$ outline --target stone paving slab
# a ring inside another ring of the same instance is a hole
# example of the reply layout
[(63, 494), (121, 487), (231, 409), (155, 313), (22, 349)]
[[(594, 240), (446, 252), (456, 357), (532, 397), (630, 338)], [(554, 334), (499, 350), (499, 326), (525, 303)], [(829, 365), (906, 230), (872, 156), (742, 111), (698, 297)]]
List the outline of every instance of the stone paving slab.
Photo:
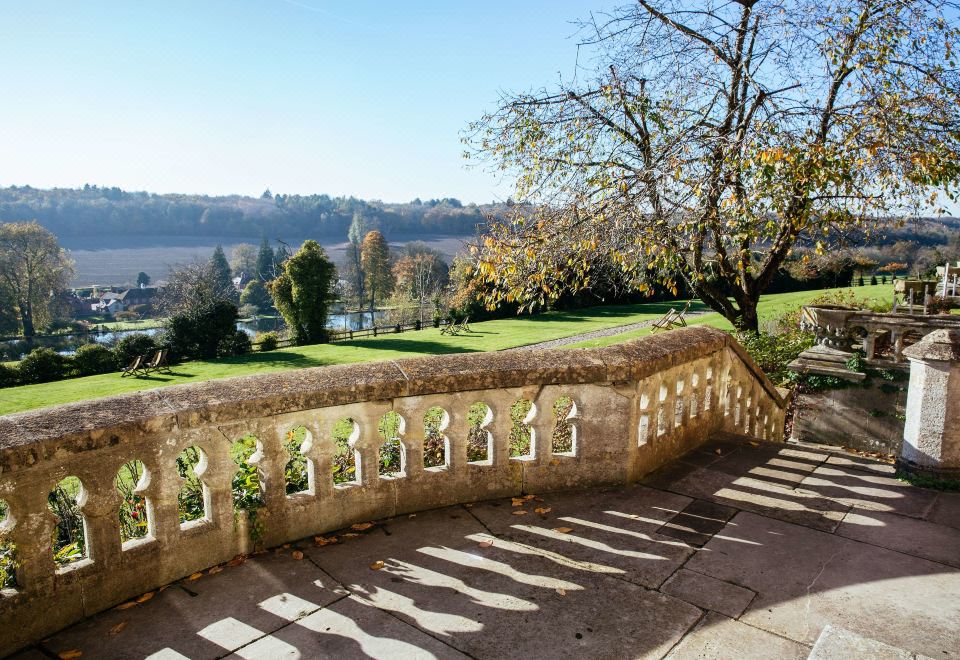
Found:
[[(658, 588), (693, 552), (685, 543), (658, 533), (659, 528), (692, 502), (689, 498), (639, 486), (625, 488), (549, 495), (515, 506), (509, 501), (479, 503), (470, 510), (492, 533), (518, 542), (560, 554), (574, 561), (598, 562), (613, 570), (619, 577), (648, 588)], [(550, 510), (543, 515), (535, 513), (537, 508)], [(527, 511), (525, 515), (515, 515), (520, 511)]]
[(227, 657), (233, 660), (270, 660), (310, 658), (356, 658), (360, 657), (400, 659), (466, 659), (466, 656), (415, 628), (357, 598), (351, 596), (338, 601), (244, 647)]
[(829, 465), (818, 468), (799, 485), (798, 489), (850, 505), (857, 508), (895, 513), (904, 516), (923, 518), (929, 510), (937, 497), (937, 492), (914, 487), (893, 477), (881, 474), (870, 474), (858, 469)]
[(820, 496), (814, 493), (795, 490), (780, 483), (772, 483), (769, 479), (738, 476), (710, 468), (695, 468), (681, 464), (674, 464), (655, 472), (644, 479), (643, 483), (651, 487), (665, 489), (695, 498), (707, 500), (742, 510), (748, 510), (770, 517), (830, 532), (836, 528), (851, 505)]
[(759, 594), (739, 620), (750, 625), (811, 646), (827, 624), (836, 625), (896, 647), (918, 651), (935, 658), (951, 657), (960, 647), (960, 571), (939, 564), (819, 531), (746, 512), (738, 514), (709, 544), (687, 563), (686, 568), (754, 590)]
[(809, 649), (800, 644), (744, 624), (711, 611), (704, 618), (693, 632), (688, 634), (678, 646), (667, 657), (671, 660), (744, 660), (795, 659), (800, 660), (807, 657)]
[(712, 577), (684, 569), (679, 569), (661, 589), (665, 593), (675, 596), (700, 608), (718, 612), (731, 618), (737, 618), (742, 614), (756, 595), (753, 591), (740, 586), (718, 580)]
[(938, 494), (927, 516), (927, 520), (940, 525), (944, 525), (960, 529), (960, 493), (948, 493), (944, 492)]
[(859, 510), (848, 513), (837, 530), (836, 534), (849, 538), (867, 542), (879, 546), (960, 568), (960, 529), (877, 511)]
[(281, 596), (303, 607), (302, 616), (344, 597), (347, 593), (325, 573), (310, 562), (292, 559), (289, 549), (281, 555), (270, 553), (254, 556), (239, 566), (224, 568), (221, 572), (174, 584), (143, 603), (125, 610), (112, 609), (59, 633), (43, 643), (54, 654), (74, 649), (84, 651), (84, 657), (100, 657), (118, 660), (140, 658), (168, 648), (192, 659), (217, 658), (285, 625), (289, 621), (263, 608), (261, 602)]
[[(594, 563), (489, 535), (477, 521), (465, 515), (451, 520), (451, 511), (465, 512), (458, 508), (418, 514), (416, 518), (386, 524), (388, 535), (369, 534), (362, 540), (310, 550), (311, 557), (360, 599), (382, 609), (466, 654), (479, 658), (594, 657), (615, 658), (662, 657), (702, 615), (700, 609), (668, 595), (649, 590), (622, 579), (622, 571), (609, 566), (607, 551), (596, 550)], [(384, 564), (379, 570), (370, 570), (378, 561)]]

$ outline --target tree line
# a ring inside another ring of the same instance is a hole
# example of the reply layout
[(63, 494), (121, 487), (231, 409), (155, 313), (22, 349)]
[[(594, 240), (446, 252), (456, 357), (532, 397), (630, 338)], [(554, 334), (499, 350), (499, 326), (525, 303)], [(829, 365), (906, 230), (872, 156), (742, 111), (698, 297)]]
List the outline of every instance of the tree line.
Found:
[(328, 237), (346, 235), (355, 214), (362, 213), (369, 228), (391, 235), (420, 234), (472, 235), (491, 217), (506, 213), (507, 204), (464, 204), (453, 198), (391, 203), (325, 195), (275, 195), (267, 191), (260, 198), (236, 195), (215, 197), (202, 195), (155, 194), (87, 185), (81, 189), (39, 189), (28, 186), (0, 187), (0, 222), (18, 222), (25, 218), (34, 219), (58, 236), (83, 235), (184, 235), (230, 237), (267, 235)]

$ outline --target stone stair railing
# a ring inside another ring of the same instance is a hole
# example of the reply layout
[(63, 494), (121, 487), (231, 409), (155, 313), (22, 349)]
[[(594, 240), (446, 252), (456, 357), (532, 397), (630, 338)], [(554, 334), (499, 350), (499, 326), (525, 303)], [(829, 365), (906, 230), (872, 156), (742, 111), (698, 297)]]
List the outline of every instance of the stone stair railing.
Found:
[[(0, 417), (0, 496), (8, 509), (0, 534), (17, 550), (16, 588), (4, 590), (0, 603), (0, 654), (8, 653), (89, 615), (260, 546), (269, 547), (365, 521), (454, 504), (509, 496), (631, 482), (699, 445), (713, 433), (725, 431), (782, 441), (786, 400), (728, 333), (700, 326), (598, 349), (463, 354), (308, 369), (165, 388)], [(70, 475), (83, 484), (78, 499), (85, 535), (85, 557), (61, 566), (54, 562), (52, 537), (57, 522), (47, 503), (52, 488)], [(147, 536), (122, 542), (119, 524), (118, 469), (133, 459), (141, 462), (145, 472), (135, 488), (146, 501)], [(234, 507), (231, 484), (239, 466), (229, 454), (233, 441), (251, 434), (257, 438), (254, 462), (262, 491), (262, 505), (253, 516)], [(203, 485), (203, 518), (181, 524), (177, 500), (183, 482), (174, 461), (187, 446), (199, 448), (203, 457), (195, 471)], [(347, 417), (354, 421), (355, 481), (336, 485), (332, 477), (334, 421)], [(402, 417), (400, 473), (385, 477), (378, 472), (379, 422), (391, 410)], [(291, 429), (306, 428), (302, 451), (309, 464), (309, 489), (290, 495), (286, 493), (284, 468), (291, 456), (283, 443)], [(424, 413), (434, 405), (444, 409), (445, 463), (438, 467), (423, 467)], [(489, 406), (487, 460), (467, 461), (467, 410), (478, 401)], [(526, 420), (532, 440), (527, 455), (510, 457), (511, 406), (520, 398), (534, 403)], [(574, 404), (565, 422), (573, 428), (570, 450), (554, 454), (550, 439), (557, 421), (553, 403), (567, 396)]]

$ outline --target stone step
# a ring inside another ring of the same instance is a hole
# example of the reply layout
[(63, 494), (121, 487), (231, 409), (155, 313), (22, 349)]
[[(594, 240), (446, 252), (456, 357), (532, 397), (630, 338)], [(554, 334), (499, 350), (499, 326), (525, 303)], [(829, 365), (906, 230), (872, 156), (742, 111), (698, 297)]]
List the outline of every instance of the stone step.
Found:
[(926, 656), (895, 647), (848, 630), (828, 624), (823, 629), (807, 659), (810, 660), (833, 660), (840, 658), (847, 660), (906, 660), (925, 659), (930, 660)]

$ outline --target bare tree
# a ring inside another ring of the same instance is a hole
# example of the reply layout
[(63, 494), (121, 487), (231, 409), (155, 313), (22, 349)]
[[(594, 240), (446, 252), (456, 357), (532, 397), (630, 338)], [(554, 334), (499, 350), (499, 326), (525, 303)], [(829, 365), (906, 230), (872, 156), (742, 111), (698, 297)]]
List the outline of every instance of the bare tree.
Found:
[(517, 198), (537, 204), (535, 211), (494, 226), (479, 254), (478, 272), (491, 286), (488, 305), (511, 299), (527, 306), (541, 305), (565, 291), (590, 287), (590, 265), (601, 257), (618, 266), (641, 291), (655, 279), (674, 289), (681, 279), (707, 304), (742, 329), (757, 331), (757, 300), (795, 246), (808, 246), (823, 253), (853, 232), (878, 228), (889, 216), (906, 217), (937, 203), (938, 191), (954, 199), (960, 171), (960, 80), (956, 59), (958, 4), (941, 0), (865, 0), (727, 1), (639, 0), (583, 25), (582, 55), (587, 61), (574, 82), (539, 92), (505, 96), (499, 109), (472, 125), (467, 138), (473, 156), (482, 156), (517, 178)]

